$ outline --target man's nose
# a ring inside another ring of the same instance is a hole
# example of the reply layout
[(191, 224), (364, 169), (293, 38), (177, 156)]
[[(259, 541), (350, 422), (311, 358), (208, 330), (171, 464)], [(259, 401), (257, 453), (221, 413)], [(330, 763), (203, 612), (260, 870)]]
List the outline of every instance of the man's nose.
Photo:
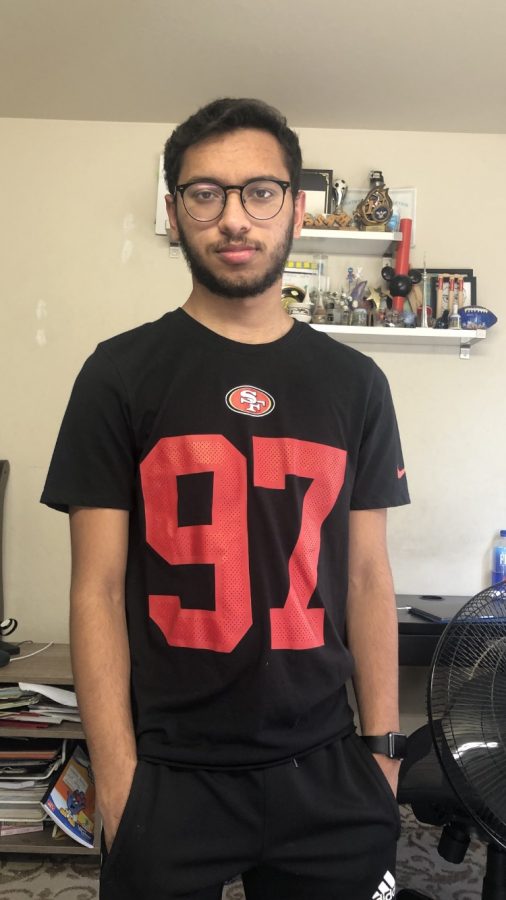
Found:
[(238, 233), (246, 231), (251, 227), (251, 220), (242, 204), (239, 189), (232, 189), (227, 192), (225, 205), (219, 220), (219, 225), (220, 229), (227, 233)]

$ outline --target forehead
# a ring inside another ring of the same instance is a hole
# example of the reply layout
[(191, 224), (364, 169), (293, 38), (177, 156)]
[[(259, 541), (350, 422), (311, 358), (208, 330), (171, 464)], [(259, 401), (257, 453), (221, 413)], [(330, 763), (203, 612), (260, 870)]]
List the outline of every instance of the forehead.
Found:
[(267, 132), (255, 129), (239, 129), (223, 135), (212, 136), (190, 147), (185, 151), (178, 181), (182, 183), (198, 178), (212, 178), (224, 183), (241, 183), (252, 177), (259, 176), (269, 176), (289, 181), (289, 174), (284, 158), (281, 146), (275, 137)]

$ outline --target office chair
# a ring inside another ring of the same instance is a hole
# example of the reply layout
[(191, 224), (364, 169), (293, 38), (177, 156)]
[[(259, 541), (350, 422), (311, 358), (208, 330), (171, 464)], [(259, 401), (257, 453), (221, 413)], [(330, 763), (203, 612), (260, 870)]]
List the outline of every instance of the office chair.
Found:
[[(432, 663), (427, 691), (428, 723), (408, 737), (407, 755), (401, 766), (398, 796), (399, 803), (411, 805), (414, 815), (420, 822), (443, 827), (438, 850), (443, 858), (456, 864), (463, 861), (472, 833), (487, 844), (487, 864), (482, 890), (482, 900), (506, 900), (506, 581), (481, 592), (467, 602), (447, 626), (437, 646)], [(439, 900), (405, 888), (397, 894), (398, 900)]]

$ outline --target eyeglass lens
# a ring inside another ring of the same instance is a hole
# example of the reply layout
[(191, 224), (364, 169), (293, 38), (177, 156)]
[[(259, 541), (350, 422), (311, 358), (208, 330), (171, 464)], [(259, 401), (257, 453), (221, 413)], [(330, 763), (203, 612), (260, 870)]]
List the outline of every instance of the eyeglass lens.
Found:
[[(284, 199), (284, 188), (274, 181), (267, 180), (253, 181), (244, 186), (241, 191), (242, 203), (248, 214), (257, 219), (268, 219), (274, 217), (281, 209)], [(224, 208), (226, 201), (226, 191), (221, 186), (211, 183), (200, 182), (189, 185), (184, 190), (183, 199), (186, 210), (192, 217), (200, 221), (209, 221), (219, 216)]]

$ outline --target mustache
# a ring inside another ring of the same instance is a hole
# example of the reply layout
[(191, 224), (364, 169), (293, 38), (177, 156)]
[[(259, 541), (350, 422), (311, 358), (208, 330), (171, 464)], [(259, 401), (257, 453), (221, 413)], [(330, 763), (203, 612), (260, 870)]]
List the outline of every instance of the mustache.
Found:
[(245, 249), (260, 250), (263, 248), (262, 242), (245, 240), (241, 241), (232, 241), (228, 240), (212, 244), (210, 249), (215, 252), (219, 252), (231, 250)]

